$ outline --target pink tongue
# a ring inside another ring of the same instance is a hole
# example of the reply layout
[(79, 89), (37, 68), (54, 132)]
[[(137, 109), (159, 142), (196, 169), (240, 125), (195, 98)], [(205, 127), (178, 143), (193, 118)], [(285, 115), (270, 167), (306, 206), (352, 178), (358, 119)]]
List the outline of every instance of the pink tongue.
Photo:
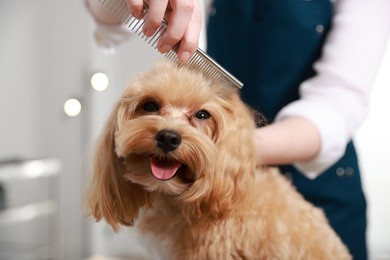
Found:
[(160, 160), (156, 158), (152, 158), (151, 161), (151, 171), (154, 177), (161, 180), (168, 180), (172, 178), (174, 176), (178, 169), (181, 165), (182, 164), (178, 162), (173, 160)]

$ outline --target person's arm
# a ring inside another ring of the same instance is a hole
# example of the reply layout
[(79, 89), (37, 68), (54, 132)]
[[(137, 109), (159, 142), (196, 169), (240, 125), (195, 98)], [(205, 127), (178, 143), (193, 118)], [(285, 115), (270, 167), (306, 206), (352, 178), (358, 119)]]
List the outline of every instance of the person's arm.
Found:
[[(283, 164), (292, 163), (308, 177), (313, 179), (341, 158), (344, 153), (347, 144), (351, 139), (354, 132), (364, 119), (368, 111), (370, 92), (388, 42), (390, 30), (390, 0), (340, 0), (335, 2), (335, 13), (331, 30), (325, 43), (321, 57), (314, 65), (317, 75), (303, 83), (300, 87), (300, 99), (288, 105), (280, 111), (274, 124), (267, 129), (258, 129), (256, 135), (266, 143), (260, 143), (256, 136), (255, 141), (258, 145), (259, 157), (266, 164)], [(311, 127), (307, 127), (309, 122), (317, 130), (318, 140)], [(265, 149), (260, 149), (263, 144)]]
[(276, 165), (287, 164), (298, 161), (308, 161), (313, 159), (319, 153), (321, 145), (321, 137), (316, 126), (306, 119), (301, 117), (288, 117), (288, 118), (266, 126), (257, 129), (254, 136), (255, 144), (260, 164)]

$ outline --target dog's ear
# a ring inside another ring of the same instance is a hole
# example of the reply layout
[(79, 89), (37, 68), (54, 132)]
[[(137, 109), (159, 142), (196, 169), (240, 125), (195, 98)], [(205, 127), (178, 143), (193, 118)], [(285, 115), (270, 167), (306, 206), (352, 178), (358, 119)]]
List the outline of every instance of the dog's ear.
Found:
[(115, 143), (114, 136), (116, 128), (117, 115), (120, 104), (118, 103), (116, 107), (107, 121), (103, 132), (96, 149), (94, 157), (93, 175), (87, 191), (86, 203), (93, 217), (98, 221), (104, 219), (111, 225), (115, 232), (118, 230), (120, 225), (132, 225), (135, 217), (137, 216), (139, 211), (147, 202), (147, 194), (141, 186), (124, 180), (120, 160), (115, 152)]
[(184, 210), (191, 210), (186, 214), (196, 218), (204, 216), (208, 216), (216, 220), (223, 219), (232, 214), (245, 214), (247, 208), (251, 202), (251, 196), (256, 166), (256, 160), (253, 139), (253, 133), (255, 126), (252, 115), (248, 108), (241, 101), (238, 96), (235, 95), (228, 100), (224, 101), (213, 110), (213, 117), (216, 122), (217, 130), (213, 141), (216, 146), (216, 156), (199, 179), (191, 186), (186, 194), (185, 199), (191, 205)]
[(253, 119), (253, 111), (249, 109), (240, 99), (238, 95), (234, 95), (227, 101), (227, 105), (222, 109), (223, 113), (222, 118), (218, 123), (219, 133), (217, 137), (216, 142), (218, 153), (215, 165), (214, 187), (211, 196), (212, 202), (219, 206), (216, 209), (222, 210), (222, 214), (233, 211), (239, 213), (245, 212), (250, 203), (256, 165), (256, 158), (253, 137), (254, 130), (256, 125)]

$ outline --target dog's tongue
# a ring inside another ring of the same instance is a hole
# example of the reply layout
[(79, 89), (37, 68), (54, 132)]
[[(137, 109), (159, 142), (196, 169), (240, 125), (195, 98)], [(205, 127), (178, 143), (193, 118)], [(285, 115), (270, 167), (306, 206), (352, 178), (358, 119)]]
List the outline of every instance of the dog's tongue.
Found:
[(168, 180), (172, 178), (174, 176), (181, 165), (182, 164), (177, 161), (171, 160), (161, 160), (157, 158), (151, 158), (151, 171), (154, 177), (161, 180)]

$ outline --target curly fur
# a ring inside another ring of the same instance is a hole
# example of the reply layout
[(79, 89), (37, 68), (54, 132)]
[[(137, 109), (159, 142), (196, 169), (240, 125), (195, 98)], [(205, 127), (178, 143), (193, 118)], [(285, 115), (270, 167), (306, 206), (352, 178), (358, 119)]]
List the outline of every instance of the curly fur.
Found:
[[(309, 204), (275, 168), (258, 167), (252, 140), (255, 125), (252, 113), (234, 92), (226, 100), (219, 97), (224, 87), (187, 68), (167, 62), (161, 62), (138, 77), (127, 87), (108, 120), (97, 147), (93, 175), (88, 191), (87, 204), (93, 217), (98, 220), (104, 219), (117, 231), (121, 225), (136, 225), (143, 234), (151, 234), (158, 241), (164, 241), (164, 254), (167, 259), (351, 259), (347, 249), (329, 225), (322, 211)], [(159, 179), (151, 174), (151, 158), (174, 161), (182, 164), (175, 176), (166, 180)], [(163, 129), (173, 130), (181, 136), (180, 145), (171, 151), (165, 151), (156, 145), (156, 134)], [(196, 116), (199, 111), (206, 111), (211, 117)], [(148, 102), (157, 105), (156, 109), (147, 107)]]

